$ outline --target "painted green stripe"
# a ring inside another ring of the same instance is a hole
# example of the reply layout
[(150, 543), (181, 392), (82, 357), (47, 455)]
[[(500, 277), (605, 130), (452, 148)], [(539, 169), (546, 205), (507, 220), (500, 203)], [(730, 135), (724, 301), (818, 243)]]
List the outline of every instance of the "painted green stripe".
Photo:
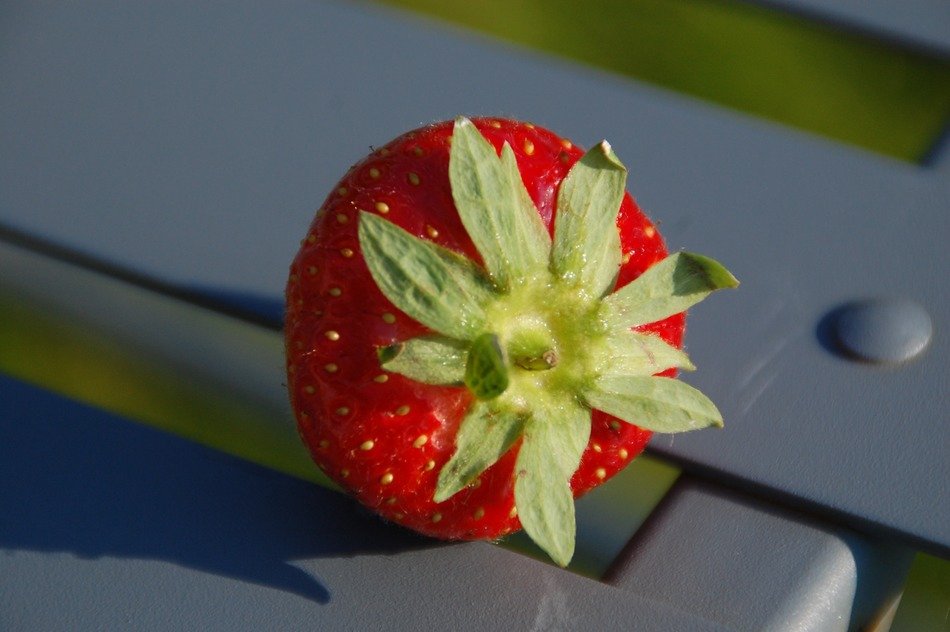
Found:
[(875, 39), (765, 7), (732, 0), (589, 0), (583, 4), (572, 0), (478, 0), (377, 0), (383, 3), (410, 9), (468, 27), (508, 41), (582, 62), (905, 160), (918, 161), (925, 156), (950, 116), (950, 60), (882, 43)]

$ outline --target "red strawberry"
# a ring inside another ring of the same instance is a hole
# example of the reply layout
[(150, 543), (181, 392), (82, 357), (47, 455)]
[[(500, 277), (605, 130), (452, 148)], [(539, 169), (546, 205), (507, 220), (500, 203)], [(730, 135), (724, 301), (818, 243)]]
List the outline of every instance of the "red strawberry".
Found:
[(692, 368), (681, 347), (685, 309), (713, 290), (738, 283), (722, 266), (702, 256), (683, 253), (668, 257), (660, 235), (624, 190), (626, 172), (605, 141), (588, 153), (541, 127), (510, 120), (460, 118), (411, 131), (377, 150), (349, 170), (319, 210), (293, 264), (287, 290), (286, 337), (290, 394), (301, 434), (317, 463), (331, 478), (385, 518), (431, 536), (448, 539), (495, 539), (522, 527), (558, 564), (567, 565), (574, 547), (573, 499), (613, 476), (644, 448), (653, 430), (671, 432), (722, 424), (715, 406), (695, 390), (671, 378), (677, 368)]

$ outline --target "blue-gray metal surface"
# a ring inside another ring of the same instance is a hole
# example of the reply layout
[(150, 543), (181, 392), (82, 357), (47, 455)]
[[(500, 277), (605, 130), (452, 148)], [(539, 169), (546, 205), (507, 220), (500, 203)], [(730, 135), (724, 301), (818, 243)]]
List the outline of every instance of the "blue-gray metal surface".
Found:
[(827, 632), (875, 629), (871, 624), (886, 615), (887, 608), (899, 597), (914, 555), (913, 549), (866, 537), (844, 527), (830, 525), (685, 476), (674, 487), (634, 539), (610, 576), (613, 584), (679, 606), (736, 630), (780, 630), (784, 632)]
[[(949, 299), (947, 287), (950, 181), (939, 161), (927, 168), (900, 163), (622, 79), (491, 44), (363, 4), (303, 1), (282, 3), (107, 3), (91, 5), (7, 3), (0, 17), (0, 222), (179, 285), (279, 298), (290, 258), (313, 212), (341, 172), (369, 148), (421, 123), (466, 114), (494, 113), (535, 120), (587, 145), (607, 136), (631, 171), (630, 187), (646, 211), (659, 221), (672, 249), (684, 247), (722, 259), (744, 283), (740, 290), (699, 305), (689, 323), (688, 348), (700, 370), (687, 378), (718, 402), (726, 417), (726, 430), (655, 439), (653, 449), (703, 471), (947, 554), (950, 549), (950, 441), (946, 416)], [(930, 314), (935, 332), (925, 353), (900, 367), (881, 370), (840, 356), (829, 340), (826, 317), (843, 303), (872, 295), (914, 301)], [(411, 570), (425, 560), (443, 570), (476, 567), (463, 581), (507, 585), (525, 578), (532, 614), (563, 586), (554, 571), (477, 546), (447, 549), (461, 558), (442, 562), (443, 550), (412, 553), (412, 560), (384, 555), (328, 562), (341, 579), (351, 572), (367, 587), (397, 601), (400, 583), (443, 589), (439, 572), (420, 580)], [(79, 568), (85, 558), (57, 555), (55, 547), (15, 545), (16, 553), (0, 558), (36, 579), (52, 568)], [(127, 577), (161, 576), (168, 568), (136, 563), (101, 571), (124, 594), (135, 589)], [(566, 601), (549, 605), (572, 610), (579, 600), (600, 606), (606, 598), (571, 583)], [(388, 603), (379, 616), (409, 614), (418, 603)], [(223, 593), (242, 595), (250, 583), (242, 579)], [(148, 586), (169, 591), (175, 574)], [(391, 567), (390, 586), (371, 580)], [(211, 600), (220, 615), (228, 608), (223, 600)]]
[[(0, 221), (183, 285), (220, 288), (279, 297), (290, 258), (312, 213), (341, 172), (368, 149), (417, 124), (462, 113), (498, 113), (533, 119), (587, 145), (606, 135), (631, 169), (630, 187), (646, 211), (659, 221), (672, 249), (684, 247), (722, 259), (744, 283), (739, 292), (716, 297), (695, 310), (687, 342), (700, 371), (689, 379), (719, 402), (728, 422), (724, 432), (658, 438), (653, 445), (664, 454), (889, 529), (946, 553), (950, 540), (950, 470), (946, 421), (948, 338), (939, 334), (950, 318), (945, 237), (950, 231), (950, 181), (937, 171), (890, 160), (626, 81), (500, 48), (362, 4), (294, 2), (200, 6), (190, 3), (74, 5), (29, 3), (6, 7), (0, 63), (0, 146)], [(880, 371), (842, 359), (822, 345), (822, 318), (842, 302), (870, 296), (915, 300), (928, 310), (937, 332), (926, 354), (898, 370)]]

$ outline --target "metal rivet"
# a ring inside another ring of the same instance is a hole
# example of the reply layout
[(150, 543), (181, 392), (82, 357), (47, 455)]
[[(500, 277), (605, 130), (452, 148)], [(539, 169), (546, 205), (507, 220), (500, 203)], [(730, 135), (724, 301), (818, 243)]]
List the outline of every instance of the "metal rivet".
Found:
[(833, 322), (833, 329), (837, 342), (843, 351), (853, 358), (878, 364), (886, 364), (903, 362), (916, 358), (928, 345), (933, 333), (933, 324), (930, 316), (924, 308), (916, 302), (904, 299), (876, 298), (849, 303), (836, 310)]

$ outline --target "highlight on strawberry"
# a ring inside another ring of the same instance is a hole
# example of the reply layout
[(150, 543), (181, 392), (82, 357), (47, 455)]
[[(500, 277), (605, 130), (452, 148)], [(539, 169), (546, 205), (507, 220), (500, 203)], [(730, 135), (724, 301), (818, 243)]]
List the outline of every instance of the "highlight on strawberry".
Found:
[(625, 191), (627, 172), (606, 140), (587, 152), (539, 126), (503, 118), (459, 118), (414, 130), (377, 149), (349, 170), (320, 208), (290, 269), (285, 326), (289, 392), (301, 435), (318, 466), (341, 487), (388, 520), (442, 539), (496, 539), (522, 528), (558, 565), (568, 565), (575, 546), (574, 499), (612, 477), (643, 450), (653, 432), (671, 433), (723, 425), (720, 413), (708, 397), (674, 377), (676, 370), (695, 369), (681, 348), (687, 308), (719, 289), (736, 287), (738, 282), (720, 263), (688, 251), (668, 255), (659, 232)]

